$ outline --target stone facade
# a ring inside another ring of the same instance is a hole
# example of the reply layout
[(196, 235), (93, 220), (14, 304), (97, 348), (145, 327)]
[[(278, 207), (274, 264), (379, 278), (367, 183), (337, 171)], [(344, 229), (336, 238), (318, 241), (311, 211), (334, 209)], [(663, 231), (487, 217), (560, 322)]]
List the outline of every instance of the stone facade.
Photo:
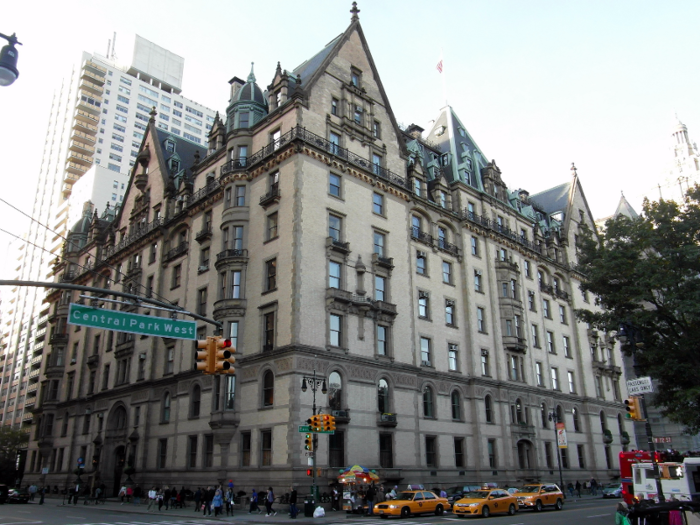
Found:
[[(237, 349), (236, 376), (206, 376), (193, 370), (193, 342), (118, 333), (66, 324), (69, 301), (78, 302), (78, 292), (51, 291), (51, 353), (42, 377), (42, 400), (36, 411), (25, 480), (65, 485), (79, 457), (86, 458), (86, 477), (118, 491), (126, 464), (136, 468), (132, 478), (142, 484), (199, 486), (231, 478), (243, 489), (306, 483), (307, 460), (298, 426), (311, 416), (314, 394), (301, 389), (303, 376), (325, 377), (330, 393), (315, 392), (319, 410), (338, 416), (337, 434), (319, 436), (316, 453), (322, 486), (336, 479), (340, 467), (360, 463), (390, 482), (452, 485), (464, 481), (514, 482), (558, 479), (554, 426), (546, 416), (557, 411), (567, 427), (564, 480), (615, 477), (617, 455), (625, 442), (619, 387), (619, 352), (607, 338), (575, 322), (574, 309), (595, 307), (579, 292), (574, 241), (581, 223), (593, 224), (577, 174), (569, 182), (536, 196), (508, 189), (495, 162), (488, 162), (449, 107), (444, 108), (426, 136), (416, 125), (401, 131), (395, 120), (356, 15), (345, 32), (294, 72), (278, 69), (264, 96), (251, 73), (246, 83), (234, 77), (228, 114), (235, 122), (215, 121), (207, 152), (156, 127), (154, 113), (123, 203), (115, 217), (93, 217), (75, 230), (54, 270), (58, 281), (68, 271), (77, 272), (76, 283), (152, 297), (219, 321)], [(94, 305), (160, 316), (168, 314), (143, 303), (139, 308), (94, 300)], [(200, 339), (215, 329), (200, 321)]]

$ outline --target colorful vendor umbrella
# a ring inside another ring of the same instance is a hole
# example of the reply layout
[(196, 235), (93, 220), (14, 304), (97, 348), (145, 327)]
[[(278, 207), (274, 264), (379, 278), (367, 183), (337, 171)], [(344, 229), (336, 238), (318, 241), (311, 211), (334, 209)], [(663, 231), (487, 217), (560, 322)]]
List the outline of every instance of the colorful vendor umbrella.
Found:
[(354, 465), (344, 470), (339, 474), (338, 479), (341, 483), (368, 483), (379, 480), (378, 475), (367, 468), (359, 465)]

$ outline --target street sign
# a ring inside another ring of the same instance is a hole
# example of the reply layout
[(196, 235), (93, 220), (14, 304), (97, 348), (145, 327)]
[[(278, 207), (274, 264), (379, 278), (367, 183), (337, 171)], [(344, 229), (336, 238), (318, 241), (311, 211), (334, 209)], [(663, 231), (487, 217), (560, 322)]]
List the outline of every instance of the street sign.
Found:
[(316, 431), (311, 430), (311, 427), (308, 425), (302, 425), (298, 426), (298, 432), (302, 433), (306, 433), (327, 434), (331, 434), (331, 435), (335, 433), (334, 431), (324, 431), (320, 430)]
[(648, 393), (653, 393), (653, 386), (652, 381), (650, 377), (640, 377), (642, 378), (631, 379), (626, 382), (629, 395), (634, 396), (643, 394)]
[(69, 312), (68, 323), (71, 324), (145, 335), (192, 340), (196, 339), (196, 322), (192, 321), (142, 315), (113, 310), (97, 308), (71, 303)]

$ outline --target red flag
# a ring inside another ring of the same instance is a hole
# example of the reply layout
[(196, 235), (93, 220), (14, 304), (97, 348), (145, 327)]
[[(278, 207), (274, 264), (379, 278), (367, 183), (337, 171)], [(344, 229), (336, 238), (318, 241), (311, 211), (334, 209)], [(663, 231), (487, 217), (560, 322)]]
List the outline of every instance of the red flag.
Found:
[(436, 67), (439, 72), (442, 73), (443, 69), (443, 63), (442, 58), (438, 63)]

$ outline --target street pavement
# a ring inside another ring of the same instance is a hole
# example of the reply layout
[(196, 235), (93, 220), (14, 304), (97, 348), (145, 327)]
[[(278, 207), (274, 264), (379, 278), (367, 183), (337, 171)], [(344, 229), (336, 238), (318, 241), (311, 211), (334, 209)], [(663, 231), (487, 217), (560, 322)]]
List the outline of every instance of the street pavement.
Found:
[[(277, 515), (266, 517), (264, 507), (261, 513), (248, 514), (247, 510), (236, 509), (233, 516), (203, 516), (201, 512), (195, 513), (192, 501), (186, 509), (172, 509), (148, 512), (147, 505), (143, 502), (139, 505), (126, 503), (122, 504), (115, 499), (108, 499), (105, 503), (85, 505), (82, 499), (75, 505), (65, 505), (61, 498), (47, 497), (43, 506), (38, 505), (38, 499), (26, 505), (16, 504), (0, 505), (0, 525), (215, 525), (224, 522), (242, 522), (248, 524), (276, 523), (289, 520), (288, 505), (274, 504)], [(609, 523), (614, 517), (614, 510), (617, 500), (603, 500), (599, 497), (584, 496), (576, 499), (568, 498), (563, 512), (547, 511), (541, 513), (521, 512), (511, 518), (507, 516), (495, 517), (502, 525), (577, 523), (584, 518), (587, 525)], [(343, 511), (333, 512), (327, 510), (324, 518), (308, 518), (304, 516), (303, 498), (295, 525), (350, 525), (354, 522), (359, 522), (363, 525), (388, 525), (388, 520), (382, 520), (377, 516), (365, 516), (347, 514)], [(443, 516), (420, 516), (404, 520), (413, 525), (453, 525), (446, 522), (462, 521), (448, 513)]]

